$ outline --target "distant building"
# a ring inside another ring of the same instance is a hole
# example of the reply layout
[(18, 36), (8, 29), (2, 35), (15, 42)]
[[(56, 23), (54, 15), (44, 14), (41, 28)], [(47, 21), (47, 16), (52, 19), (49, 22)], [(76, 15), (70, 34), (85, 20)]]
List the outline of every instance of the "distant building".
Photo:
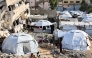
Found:
[(35, 9), (36, 7), (36, 10), (49, 10), (50, 8), (50, 4), (47, 2), (50, 0), (29, 0), (31, 9)]
[[(82, 1), (83, 0), (63, 0), (62, 4), (80, 4)], [(84, 0), (88, 3), (89, 3), (89, 0)]]
[[(35, 7), (36, 9), (37, 10), (49, 10), (50, 8), (49, 0), (28, 0), (30, 3), (30, 7), (34, 9)], [(58, 2), (58, 6), (65, 5), (77, 5), (75, 4), (79, 5), (81, 5), (79, 4), (83, 1), (81, 0), (58, 0), (59, 4)], [(90, 0), (84, 0), (88, 3), (90, 3)], [(67, 7), (69, 6), (65, 6), (63, 7)]]
[[(37, 10), (50, 10), (50, 7), (49, 0), (29, 0), (30, 4), (30, 7), (34, 9), (35, 7), (36, 9)], [(61, 5), (62, 4), (62, 0), (57, 0), (60, 2), (57, 4)]]
[[(80, 5), (82, 1), (83, 0), (62, 0), (62, 2), (63, 3), (59, 4), (58, 9), (58, 11), (69, 10), (70, 11), (75, 10), (79, 10), (79, 9), (81, 5)], [(90, 0), (84, 0), (89, 4), (90, 2)]]

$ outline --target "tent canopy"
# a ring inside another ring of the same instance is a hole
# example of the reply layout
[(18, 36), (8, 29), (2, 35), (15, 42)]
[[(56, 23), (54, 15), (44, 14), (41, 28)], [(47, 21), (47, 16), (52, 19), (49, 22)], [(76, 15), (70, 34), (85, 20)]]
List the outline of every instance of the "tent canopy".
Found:
[(66, 19), (73, 17), (72, 16), (68, 11), (64, 11), (62, 12), (63, 14), (62, 13), (61, 18)]
[(31, 53), (38, 52), (38, 43), (37, 42), (31, 35), (23, 33), (15, 33), (13, 34), (12, 34), (6, 38), (3, 42), (2, 47), (3, 52), (7, 53), (11, 53), (19, 55), (24, 55), (26, 53)]
[(82, 22), (87, 22), (91, 25), (85, 26), (86, 28), (85, 32), (89, 33), (87, 34), (92, 34), (92, 29), (91, 31), (92, 27), (89, 26), (92, 26), (92, 14), (86, 14), (83, 19)]
[(89, 50), (90, 42), (88, 38), (88, 34), (83, 31), (79, 30), (70, 30), (72, 31), (68, 31), (68, 32), (64, 34), (64, 39), (63, 37), (62, 44), (63, 46), (62, 47), (66, 49), (77, 50)]
[(53, 24), (49, 21), (47, 20), (39, 20), (36, 24), (35, 26), (48, 26)]
[(58, 29), (56, 29), (53, 34), (55, 38), (55, 40), (58, 40), (58, 38), (63, 37), (66, 32), (64, 31), (62, 31)]
[(84, 12), (77, 10), (79, 11), (70, 11), (72, 15), (77, 14), (77, 15), (81, 15), (85, 13)]
[(33, 19), (46, 19), (47, 17), (47, 15), (30, 15), (30, 18)]
[(81, 21), (84, 22), (92, 22), (92, 18), (85, 18)]

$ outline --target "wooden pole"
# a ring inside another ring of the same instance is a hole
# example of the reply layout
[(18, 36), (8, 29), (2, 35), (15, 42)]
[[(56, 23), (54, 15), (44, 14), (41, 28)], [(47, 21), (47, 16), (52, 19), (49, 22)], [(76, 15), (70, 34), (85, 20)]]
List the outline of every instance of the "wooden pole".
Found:
[(59, 39), (60, 51), (62, 54), (62, 38), (59, 38)]

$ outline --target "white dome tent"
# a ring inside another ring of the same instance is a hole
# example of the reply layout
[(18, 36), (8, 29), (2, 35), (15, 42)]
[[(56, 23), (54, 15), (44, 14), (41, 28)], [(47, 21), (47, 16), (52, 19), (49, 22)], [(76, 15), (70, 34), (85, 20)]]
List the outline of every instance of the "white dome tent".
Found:
[[(92, 14), (86, 14), (83, 19), (82, 22), (92, 22)], [(91, 25), (85, 26), (86, 30), (84, 31), (91, 35), (92, 33), (92, 29)]]
[(47, 15), (30, 15), (30, 18), (33, 19), (46, 19), (47, 17)]
[(71, 18), (73, 16), (68, 12), (70, 11), (63, 11), (61, 16), (60, 14), (61, 18), (60, 19), (70, 20), (68, 19)]
[(53, 24), (47, 20), (39, 20), (36, 24), (36, 26), (49, 26)]
[[(49, 22), (51, 21), (45, 20), (38, 20), (40, 21), (36, 22), (35, 26), (38, 27), (42, 27), (40, 28), (34, 28), (34, 32), (40, 32), (51, 33), (51, 27), (50, 26), (54, 23)], [(43, 30), (45, 26), (45, 28), (47, 29)], [(50, 27), (47, 27), (48, 26)]]
[(62, 48), (66, 49), (75, 50), (89, 50), (90, 42), (88, 36), (88, 34), (83, 31), (79, 30), (73, 30), (69, 31), (65, 34), (64, 35), (62, 42)]
[(38, 43), (37, 42), (31, 35), (23, 33), (15, 33), (13, 34), (12, 34), (6, 38), (3, 42), (2, 47), (3, 52), (7, 53), (11, 53), (16, 54), (19, 56), (29, 53), (34, 53), (38, 52)]

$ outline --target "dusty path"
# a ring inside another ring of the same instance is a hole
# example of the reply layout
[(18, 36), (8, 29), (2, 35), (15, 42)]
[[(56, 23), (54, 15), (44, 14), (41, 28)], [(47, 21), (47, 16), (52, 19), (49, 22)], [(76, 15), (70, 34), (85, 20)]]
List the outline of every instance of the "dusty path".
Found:
[(40, 52), (41, 58), (45, 58), (43, 57), (48, 58), (53, 58), (53, 55), (52, 55), (50, 50), (43, 48), (39, 48)]
[(88, 53), (92, 53), (92, 40), (90, 40), (91, 46), (90, 45), (90, 50), (87, 51)]
[[(39, 48), (40, 52), (41, 58), (45, 58), (43, 57), (48, 58), (56, 58), (54, 57), (53, 56), (51, 53), (51, 50), (49, 50), (45, 48)], [(82, 58), (84, 58), (89, 57), (87, 58), (92, 58), (92, 41), (90, 41), (91, 45), (90, 50), (88, 50), (84, 53), (89, 55), (84, 55), (86, 56)], [(63, 58), (68, 57), (66, 53), (65, 55), (59, 57), (61, 58), (62, 57)]]

